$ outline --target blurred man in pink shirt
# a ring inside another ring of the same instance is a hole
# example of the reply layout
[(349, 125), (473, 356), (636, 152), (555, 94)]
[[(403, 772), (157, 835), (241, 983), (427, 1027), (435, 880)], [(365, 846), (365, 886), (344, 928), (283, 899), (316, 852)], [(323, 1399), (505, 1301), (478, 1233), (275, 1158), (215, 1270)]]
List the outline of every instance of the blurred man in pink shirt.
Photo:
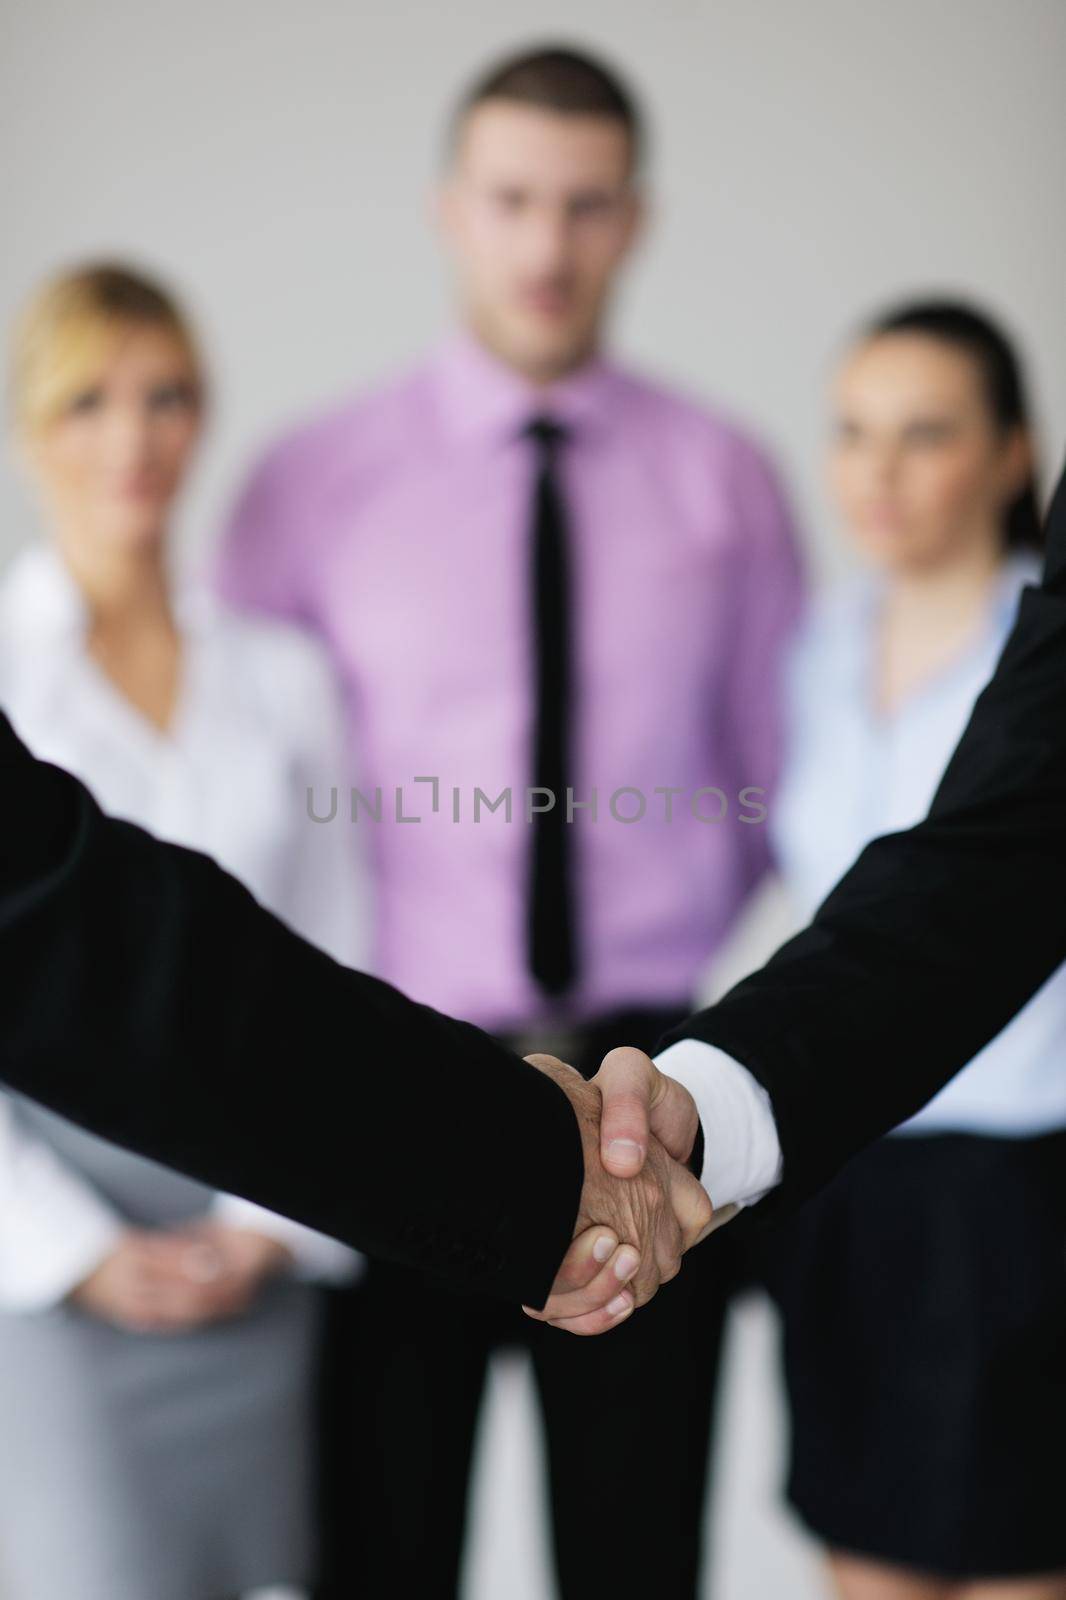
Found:
[[(353, 814), (343, 772), (333, 825), (369, 831), (378, 902), (377, 971), (415, 997), (495, 1031), (524, 1052), (548, 1051), (591, 1073), (612, 1044), (651, 1045), (691, 1007), (694, 987), (768, 863), (764, 821), (779, 763), (779, 661), (799, 608), (802, 580), (789, 513), (768, 460), (746, 434), (717, 412), (616, 365), (603, 352), (608, 302), (641, 228), (642, 121), (628, 88), (604, 65), (568, 50), (542, 49), (496, 66), (460, 103), (439, 195), (439, 224), (457, 280), (458, 326), (411, 372), (300, 427), (267, 452), (239, 498), (222, 552), (218, 581), (231, 602), (303, 622), (328, 643), (344, 685), (360, 776)], [(337, 1565), (338, 1592), (456, 1594), (471, 1450), (487, 1359), (494, 1345), (518, 1341), (530, 1348), (546, 1423), (559, 1581), (565, 1597), (696, 1596), (714, 1364), (726, 1287), (716, 1240), (643, 1314), (602, 1341), (567, 1340), (515, 1311), (442, 1293), (403, 1269), (372, 1263), (362, 1300), (359, 1351), (330, 1407), (370, 1466), (359, 1484), (348, 1558)], [(658, 1402), (634, 1422), (620, 1402), (655, 1365)], [(620, 1527), (616, 1508), (637, 1500), (643, 1516)]]

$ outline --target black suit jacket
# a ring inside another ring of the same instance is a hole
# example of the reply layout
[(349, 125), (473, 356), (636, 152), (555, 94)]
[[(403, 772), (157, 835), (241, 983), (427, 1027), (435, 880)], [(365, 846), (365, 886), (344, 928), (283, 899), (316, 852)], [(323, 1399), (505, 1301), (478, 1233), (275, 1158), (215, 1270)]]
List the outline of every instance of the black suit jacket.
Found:
[(917, 1111), (1003, 1027), (1066, 957), (1066, 476), (1064, 471), (1047, 522), (1047, 552), (1042, 583), (1024, 588), (1012, 633), (948, 765), (926, 818), (910, 830), (874, 839), (820, 907), (809, 926), (718, 1002), (667, 1036), (704, 1038), (747, 1065), (771, 1095), (784, 1158), (784, 1183), (751, 1212), (769, 1218), (827, 1181), (849, 1156)]
[(460, 1285), (541, 1306), (572, 1234), (584, 1177), (577, 1120), (560, 1088), (480, 1031), (413, 1002), (383, 983), (345, 968), (294, 934), (206, 855), (158, 841), (133, 824), (106, 817), (83, 786), (59, 768), (35, 759), (0, 714), (0, 758), (4, 820), (0, 842), (0, 1079), (93, 1131), (225, 1190), (247, 1196), (375, 1255), (438, 1271)]
[[(469, 1286), (540, 1305), (571, 1234), (584, 1171), (577, 1125), (559, 1089), (480, 1032), (412, 1002), (384, 984), (343, 968), (298, 938), (205, 856), (157, 841), (135, 826), (105, 817), (77, 780), (30, 755), (0, 715), (5, 824), (0, 843), (0, 1079), (108, 1138), (314, 1225), (369, 1252), (438, 1270)], [(1044, 582), (1024, 590), (1015, 627), (922, 824), (872, 841), (805, 930), (722, 1000), (667, 1036), (705, 1038), (746, 1064), (770, 1091), (784, 1154), (784, 1184), (754, 1210), (770, 1216), (824, 1184), (851, 1154), (912, 1114), (1000, 1030), (1066, 956), (1066, 473), (1050, 512)]]

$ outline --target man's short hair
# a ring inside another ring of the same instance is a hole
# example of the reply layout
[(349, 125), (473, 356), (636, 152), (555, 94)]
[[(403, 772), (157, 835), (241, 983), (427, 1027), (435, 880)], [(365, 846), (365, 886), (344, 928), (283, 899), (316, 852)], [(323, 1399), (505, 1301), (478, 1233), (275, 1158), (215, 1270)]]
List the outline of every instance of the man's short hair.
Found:
[(617, 120), (627, 133), (631, 151), (631, 167), (635, 170), (643, 159), (646, 134), (643, 116), (635, 95), (620, 74), (599, 59), (576, 49), (555, 45), (515, 53), (496, 63), (474, 83), (458, 103), (452, 125), (452, 149), (466, 118), (475, 107), (490, 100), (507, 100), (566, 114), (601, 115)]

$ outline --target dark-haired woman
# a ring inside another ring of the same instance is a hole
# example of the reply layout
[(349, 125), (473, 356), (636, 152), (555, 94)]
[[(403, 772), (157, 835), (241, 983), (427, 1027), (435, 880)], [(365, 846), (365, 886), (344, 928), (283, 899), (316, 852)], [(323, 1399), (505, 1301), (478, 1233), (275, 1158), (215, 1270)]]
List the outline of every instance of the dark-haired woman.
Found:
[[(1058, 1600), (1066, 1595), (1066, 1183), (1066, 967), (927, 1107), (858, 1159), (790, 1224), (776, 1246), (771, 1278), (782, 1312), (793, 1432), (789, 1498), (826, 1546), (836, 1587), (847, 1600)], [(964, 305), (911, 305), (879, 319), (847, 350), (836, 377), (829, 481), (849, 537), (864, 558), (861, 572), (831, 592), (809, 619), (793, 660), (790, 759), (771, 823), (782, 870), (805, 920), (868, 839), (920, 820), (1010, 629), (1021, 587), (1040, 573), (1030, 428), (1017, 361), (1007, 339), (986, 317)]]

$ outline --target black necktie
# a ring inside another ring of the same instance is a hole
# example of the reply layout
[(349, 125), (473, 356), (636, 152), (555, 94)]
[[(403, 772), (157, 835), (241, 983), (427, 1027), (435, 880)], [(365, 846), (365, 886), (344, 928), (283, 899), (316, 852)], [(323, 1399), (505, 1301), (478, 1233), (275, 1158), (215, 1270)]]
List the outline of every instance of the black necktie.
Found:
[(537, 454), (533, 499), (531, 573), (535, 706), (531, 784), (555, 795), (554, 808), (534, 814), (531, 823), (528, 948), (530, 970), (546, 994), (557, 997), (570, 988), (576, 973), (574, 914), (570, 862), (571, 825), (567, 821), (567, 786), (570, 781), (570, 717), (572, 702), (572, 651), (566, 515), (557, 475), (557, 448), (566, 438), (565, 428), (547, 417), (536, 417), (524, 431), (535, 443)]

